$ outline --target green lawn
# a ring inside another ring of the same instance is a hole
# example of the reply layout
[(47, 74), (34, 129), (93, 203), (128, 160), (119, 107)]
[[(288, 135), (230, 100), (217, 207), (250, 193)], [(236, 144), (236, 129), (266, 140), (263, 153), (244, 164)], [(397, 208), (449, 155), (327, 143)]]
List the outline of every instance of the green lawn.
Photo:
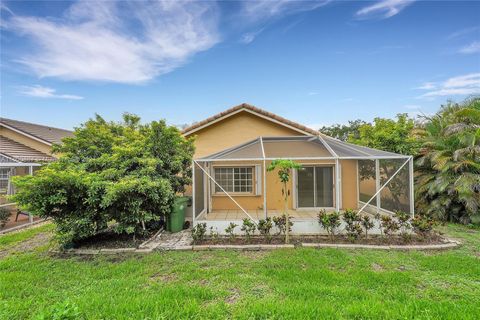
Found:
[[(44, 236), (52, 232), (52, 225), (46, 225), (24, 232), (0, 237), (0, 319), (59, 319), (76, 318), (94, 319), (251, 318), (283, 319), (288, 318), (306, 318), (451, 319), (478, 319), (480, 312), (480, 230), (453, 225), (440, 229), (449, 235), (462, 240), (466, 244), (459, 249), (441, 252), (391, 252), (368, 250), (310, 249), (282, 250), (267, 252), (171, 252), (129, 257), (63, 258), (49, 256), (47, 252), (50, 245)], [(42, 244), (35, 248), (29, 248), (36, 238)]]

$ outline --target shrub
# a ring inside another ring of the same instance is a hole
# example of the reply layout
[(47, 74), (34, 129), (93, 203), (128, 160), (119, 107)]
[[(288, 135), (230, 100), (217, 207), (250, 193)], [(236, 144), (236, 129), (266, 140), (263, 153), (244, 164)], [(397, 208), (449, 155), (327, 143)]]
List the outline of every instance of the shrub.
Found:
[(271, 236), (270, 232), (273, 226), (272, 219), (269, 217), (265, 218), (267, 219), (263, 219), (259, 220), (258, 227), (257, 227), (261, 235), (263, 235), (268, 242), (272, 241), (271, 240)]
[(211, 225), (209, 235), (212, 241), (215, 243), (219, 240), (219, 234), (217, 230), (217, 228), (215, 228), (212, 226)]
[[(285, 215), (281, 215), (283, 216), (274, 216), (273, 218), (273, 222), (278, 231), (277, 231), (276, 235), (286, 234), (286, 220), (287, 220)], [(289, 222), (289, 231), (291, 231), (291, 227), (293, 226), (293, 223), (290, 219)]]
[(33, 176), (18, 176), (13, 178), (17, 193), (11, 197), (21, 208), (43, 218), (52, 218), (57, 226), (57, 232), (62, 242), (70, 242), (92, 236), (105, 229), (108, 223), (115, 222), (113, 231), (132, 235), (144, 233), (163, 217), (170, 213), (173, 203), (175, 194), (184, 191), (184, 185), (190, 183), (193, 140), (184, 138), (178, 129), (166, 125), (164, 121), (141, 125), (138, 116), (125, 114), (123, 123), (108, 122), (99, 116), (88, 121), (75, 130), (73, 136), (64, 139), (62, 145), (54, 145), (53, 150), (61, 155), (58, 161), (44, 166)]
[(369, 215), (365, 214), (366, 215), (361, 216), (360, 221), (361, 225), (363, 228), (365, 232), (365, 239), (369, 240), (368, 239), (368, 231), (373, 228), (375, 224), (374, 223), (371, 219)]
[(411, 235), (410, 235), (409, 231), (412, 227), (411, 228), (410, 217), (411, 217), (409, 213), (402, 211), (398, 211), (394, 214), (396, 219), (397, 219), (401, 234), (403, 238), (403, 239), (407, 241), (411, 239)]
[(340, 213), (336, 211), (331, 212), (329, 213), (325, 210), (320, 210), (319, 214), (318, 215), (318, 219), (321, 226), (326, 230), (329, 235), (331, 239), (331, 241), (333, 241), (338, 227), (341, 225), (340, 217)]
[(431, 234), (435, 225), (435, 221), (431, 218), (423, 215), (416, 215), (414, 219), (412, 220), (411, 224), (414, 232), (424, 238), (428, 238)]
[(204, 240), (207, 231), (207, 227), (206, 223), (200, 223), (198, 224), (192, 228), (191, 234), (193, 239), (194, 244), (195, 244)]
[(5, 226), (11, 215), (11, 214), (10, 210), (4, 207), (0, 207), (0, 228), (6, 227)]
[(347, 236), (352, 242), (359, 238), (363, 231), (361, 226), (360, 223), (360, 217), (357, 211), (350, 209), (348, 209), (344, 211), (343, 215), (343, 219), (346, 224), (346, 228), (345, 229), (347, 233)]
[(250, 242), (251, 235), (253, 235), (256, 229), (256, 225), (255, 224), (251, 219), (246, 218), (244, 219), (243, 220), (243, 225), (242, 223), (241, 229), (245, 234), (245, 235), (247, 242)]
[(235, 235), (234, 230), (238, 225), (232, 222), (230, 222), (230, 223), (226, 229), (225, 228), (225, 232), (230, 240), (231, 241), (233, 241), (235, 239)]
[(387, 215), (382, 215), (380, 219), (381, 221), (380, 226), (382, 230), (384, 235), (391, 235), (399, 230), (400, 226), (399, 225), (391, 216)]

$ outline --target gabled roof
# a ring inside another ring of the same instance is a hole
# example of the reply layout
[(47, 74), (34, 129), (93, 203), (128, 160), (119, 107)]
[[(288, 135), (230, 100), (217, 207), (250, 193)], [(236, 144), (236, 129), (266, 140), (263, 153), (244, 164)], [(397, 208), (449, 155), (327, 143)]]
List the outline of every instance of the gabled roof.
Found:
[(51, 145), (55, 143), (60, 143), (64, 137), (72, 136), (73, 132), (68, 130), (62, 129), (31, 123), (15, 120), (4, 118), (0, 118), (0, 126), (7, 128), (29, 137), (33, 139), (46, 144)]
[(51, 156), (10, 139), (0, 135), (0, 154), (9, 158), (15, 161), (11, 162), (34, 162), (53, 161), (56, 159)]
[(309, 135), (318, 135), (317, 131), (295, 122), (289, 120), (275, 114), (256, 107), (247, 103), (243, 103), (239, 105), (226, 110), (213, 116), (201, 121), (194, 124), (184, 129), (182, 132), (185, 135), (189, 135), (195, 132), (211, 125), (217, 122), (234, 115), (240, 112), (245, 111), (253, 114), (268, 120), (284, 126), (294, 130), (302, 134)]

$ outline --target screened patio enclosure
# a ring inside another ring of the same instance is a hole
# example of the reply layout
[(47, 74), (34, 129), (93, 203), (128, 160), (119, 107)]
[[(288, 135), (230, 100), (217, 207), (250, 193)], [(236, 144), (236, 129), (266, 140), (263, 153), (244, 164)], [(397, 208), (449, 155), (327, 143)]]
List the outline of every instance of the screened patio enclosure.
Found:
[(413, 157), (350, 144), (324, 135), (316, 136), (261, 137), (237, 146), (201, 158), (193, 159), (193, 222), (227, 222), (249, 218), (255, 221), (264, 218), (283, 214), (285, 206), (283, 188), (275, 171), (268, 172), (267, 168), (274, 159), (291, 159), (302, 165), (302, 169), (294, 170), (287, 187), (287, 209), (291, 217), (299, 221), (316, 221), (319, 209), (342, 211), (349, 208), (372, 214), (379, 212), (389, 214), (400, 210), (414, 214), (413, 195)]

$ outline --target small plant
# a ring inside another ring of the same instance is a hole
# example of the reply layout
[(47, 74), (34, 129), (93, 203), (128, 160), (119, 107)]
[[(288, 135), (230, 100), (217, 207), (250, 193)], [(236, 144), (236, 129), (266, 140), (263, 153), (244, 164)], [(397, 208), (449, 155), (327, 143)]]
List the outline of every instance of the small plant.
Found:
[(231, 242), (235, 239), (235, 235), (234, 230), (238, 225), (232, 222), (230, 222), (230, 223), (225, 230), (225, 232), (228, 236), (228, 237)]
[(348, 236), (349, 240), (353, 242), (359, 238), (363, 231), (361, 226), (360, 223), (360, 217), (357, 211), (350, 209), (348, 209), (344, 211), (343, 215), (343, 219), (346, 224), (346, 228), (345, 229), (347, 233), (347, 238)]
[(265, 218), (267, 219), (263, 219), (259, 220), (258, 226), (258, 230), (262, 236), (264, 236), (268, 243), (269, 242), (271, 241), (271, 236), (270, 232), (273, 226), (272, 219), (269, 217)]
[(424, 216), (417, 215), (412, 221), (411, 224), (414, 232), (419, 235), (424, 239), (428, 238), (431, 234), (435, 225), (435, 222), (432, 218)]
[(241, 227), (241, 230), (245, 233), (246, 241), (249, 242), (251, 237), (254, 233), (256, 229), (256, 225), (255, 224), (251, 219), (245, 218), (244, 220), (243, 218), (243, 223)]
[[(281, 215), (283, 216), (274, 216), (273, 218), (273, 222), (278, 231), (277, 231), (276, 235), (286, 234), (286, 222), (287, 220), (285, 215)], [(291, 227), (293, 226), (293, 222), (289, 220), (289, 231), (291, 231)]]
[[(282, 191), (282, 195), (284, 202), (284, 214), (286, 223), (284, 224), (290, 226), (290, 220), (288, 210), (288, 198), (290, 194), (290, 190), (288, 190), (288, 183), (290, 179), (290, 176), (293, 170), (300, 169), (303, 167), (296, 162), (292, 160), (282, 159), (274, 159), (270, 164), (267, 169), (268, 172), (272, 171), (277, 170), (278, 177), (283, 186)], [(290, 232), (290, 227), (285, 229), (285, 243), (289, 244)]]
[(369, 240), (368, 239), (368, 231), (374, 227), (374, 223), (370, 217), (369, 215), (362, 215), (360, 219), (361, 226), (362, 226), (365, 232), (365, 239)]
[(398, 222), (393, 219), (390, 215), (382, 215), (380, 219), (381, 221), (380, 226), (383, 231), (383, 234), (387, 236), (392, 234), (396, 232), (400, 229), (400, 226)]
[(330, 237), (331, 241), (333, 241), (338, 227), (341, 225), (340, 217), (340, 213), (336, 211), (334, 211), (330, 213), (326, 212), (326, 210), (320, 210), (319, 214), (318, 215), (319, 224), (326, 230)]
[(192, 228), (192, 232), (191, 232), (194, 244), (203, 241), (207, 230), (207, 226), (206, 223), (200, 223), (198, 224)]
[(5, 226), (11, 215), (11, 211), (4, 207), (0, 207), (0, 228), (6, 227)]
[(411, 239), (411, 235), (409, 232), (412, 228), (410, 220), (410, 214), (406, 212), (402, 211), (397, 211), (396, 213), (395, 211), (395, 216), (398, 222), (400, 229), (401, 235), (405, 242), (409, 242)]
[(219, 234), (217, 230), (217, 228), (215, 228), (212, 226), (210, 227), (210, 231), (209, 235), (212, 241), (212, 242), (217, 243), (219, 239)]

